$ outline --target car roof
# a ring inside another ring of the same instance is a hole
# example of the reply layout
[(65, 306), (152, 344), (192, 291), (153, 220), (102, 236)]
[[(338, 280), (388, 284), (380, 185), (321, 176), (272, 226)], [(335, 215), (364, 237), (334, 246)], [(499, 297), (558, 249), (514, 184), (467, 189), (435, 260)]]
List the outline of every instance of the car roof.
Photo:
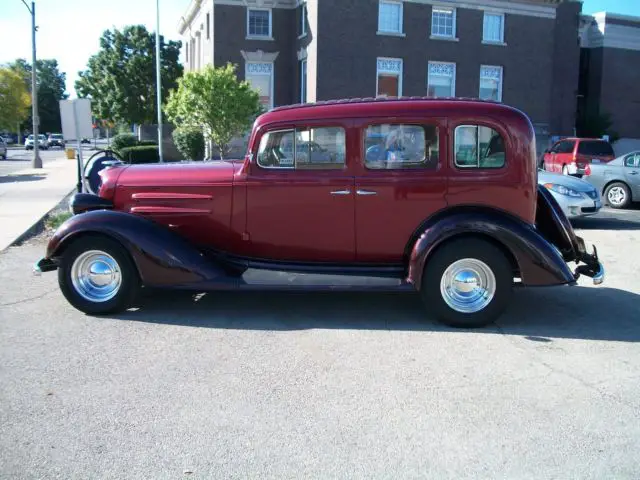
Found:
[(396, 117), (418, 116), (422, 115), (446, 117), (462, 117), (481, 116), (513, 121), (520, 120), (527, 124), (527, 129), (532, 129), (531, 124), (527, 116), (518, 109), (498, 102), (468, 98), (391, 97), (393, 98), (353, 98), (283, 106), (275, 108), (259, 116), (254, 126), (258, 128), (267, 124), (281, 122), (295, 122), (309, 120), (349, 118)]

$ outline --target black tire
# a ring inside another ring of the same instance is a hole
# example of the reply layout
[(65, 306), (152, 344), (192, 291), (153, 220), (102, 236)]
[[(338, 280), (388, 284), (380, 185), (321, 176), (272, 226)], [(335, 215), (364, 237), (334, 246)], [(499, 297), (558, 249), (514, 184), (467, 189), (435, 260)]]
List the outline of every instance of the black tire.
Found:
[[(632, 201), (631, 192), (629, 188), (625, 183), (621, 182), (614, 182), (607, 186), (605, 190), (604, 195), (605, 200), (612, 208), (619, 209), (623, 209), (628, 207)], [(620, 188), (624, 194), (624, 199), (620, 202), (612, 202), (609, 197), (613, 192), (615, 192), (614, 188)]]
[[(72, 306), (86, 314), (99, 315), (121, 312), (130, 307), (135, 300), (140, 290), (140, 281), (138, 272), (126, 249), (118, 242), (107, 237), (90, 235), (81, 237), (68, 246), (61, 258), (58, 270), (58, 279), (60, 288), (63, 294)], [(116, 262), (121, 274), (121, 282), (115, 296), (105, 301), (96, 302), (88, 300), (79, 293), (72, 281), (72, 268), (75, 260), (82, 254), (91, 250), (98, 250), (111, 256)]]
[[(500, 316), (506, 307), (511, 296), (513, 287), (513, 273), (511, 264), (503, 252), (496, 245), (481, 239), (469, 238), (449, 241), (440, 247), (426, 262), (420, 293), (428, 311), (444, 324), (458, 328), (474, 328), (486, 326), (491, 323)], [(470, 258), (481, 261), (491, 270), (495, 279), (495, 292), (493, 298), (485, 307), (478, 311), (470, 313), (458, 311), (447, 304), (441, 292), (441, 280), (448, 267), (458, 260)]]

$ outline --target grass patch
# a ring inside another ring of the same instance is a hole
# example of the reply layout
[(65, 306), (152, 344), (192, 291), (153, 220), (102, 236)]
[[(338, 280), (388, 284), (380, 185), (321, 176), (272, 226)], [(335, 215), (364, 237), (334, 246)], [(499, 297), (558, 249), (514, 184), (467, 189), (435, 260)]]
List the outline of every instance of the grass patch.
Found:
[(47, 228), (55, 230), (63, 223), (73, 215), (71, 212), (65, 211), (61, 211), (52, 214), (47, 217), (45, 224)]

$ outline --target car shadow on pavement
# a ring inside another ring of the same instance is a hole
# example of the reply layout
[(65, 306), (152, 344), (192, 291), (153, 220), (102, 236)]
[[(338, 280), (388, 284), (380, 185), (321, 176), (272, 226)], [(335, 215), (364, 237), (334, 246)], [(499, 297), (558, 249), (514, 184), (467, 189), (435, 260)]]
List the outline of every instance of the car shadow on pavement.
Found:
[(140, 298), (137, 307), (112, 317), (122, 320), (205, 328), (287, 331), (309, 329), (333, 329), (473, 332), (524, 336), (541, 341), (552, 338), (568, 338), (636, 342), (640, 341), (640, 295), (619, 289), (602, 287), (542, 287), (517, 290), (509, 307), (497, 323), (483, 329), (457, 330), (437, 323), (427, 312), (417, 293), (358, 293), (330, 292), (326, 293), (276, 292), (217, 292), (196, 294), (175, 291), (147, 292)]
[(574, 228), (584, 230), (640, 230), (640, 216), (638, 220), (622, 218), (594, 218), (575, 219), (571, 222)]
[(46, 178), (46, 174), (25, 174), (21, 175), (11, 174), (13, 175), (0, 176), (0, 183), (9, 183), (26, 182), (42, 180)]

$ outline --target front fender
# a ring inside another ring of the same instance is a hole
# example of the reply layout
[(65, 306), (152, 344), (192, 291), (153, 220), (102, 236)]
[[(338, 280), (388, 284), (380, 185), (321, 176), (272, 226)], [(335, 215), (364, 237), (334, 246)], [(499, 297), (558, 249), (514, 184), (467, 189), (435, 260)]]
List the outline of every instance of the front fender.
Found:
[(138, 269), (143, 284), (149, 286), (182, 286), (207, 280), (210, 281), (226, 277), (225, 271), (203, 256), (200, 251), (171, 230), (143, 217), (123, 212), (106, 210), (96, 210), (73, 216), (59, 227), (48, 244), (45, 259), (54, 261), (61, 256), (67, 246), (82, 235), (89, 234), (99, 234), (108, 236), (118, 241), (127, 249)]
[(411, 250), (408, 279), (418, 290), (421, 285), (423, 270), (429, 258), (437, 248), (447, 240), (467, 235), (484, 236), (506, 248), (515, 260), (523, 284), (533, 286), (566, 284), (575, 282), (575, 277), (564, 260), (559, 250), (541, 236), (534, 227), (518, 219), (496, 212), (461, 212), (437, 217), (427, 222), (421, 235)]

